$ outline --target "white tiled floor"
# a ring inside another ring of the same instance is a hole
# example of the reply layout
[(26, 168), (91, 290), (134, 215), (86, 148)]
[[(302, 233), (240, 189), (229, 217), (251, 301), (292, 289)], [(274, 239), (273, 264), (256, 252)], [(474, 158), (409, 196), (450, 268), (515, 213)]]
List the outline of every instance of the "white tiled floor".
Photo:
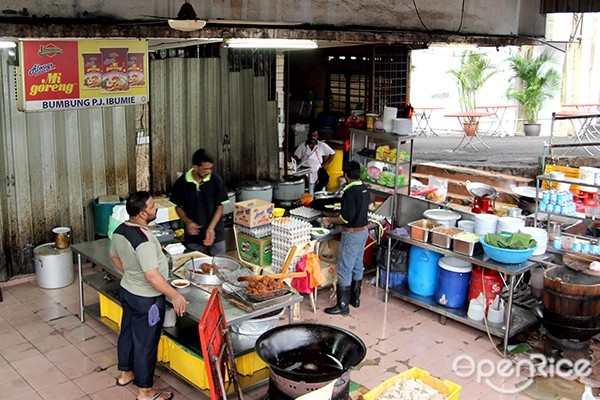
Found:
[[(137, 391), (134, 386), (116, 387), (114, 379), (118, 373), (116, 369), (116, 333), (89, 316), (82, 325), (78, 318), (78, 289), (76, 284), (61, 289), (47, 290), (37, 287), (34, 280), (29, 279), (17, 285), (2, 287), (4, 300), (0, 305), (0, 398), (16, 400), (68, 400), (83, 399), (106, 400), (133, 400)], [(383, 290), (364, 285), (361, 307), (352, 310), (349, 316), (330, 316), (323, 313), (323, 309), (331, 304), (329, 289), (319, 291), (318, 314), (313, 314), (308, 299), (300, 304), (301, 320), (335, 325), (356, 333), (367, 345), (367, 357), (351, 373), (352, 380), (369, 388), (375, 387), (382, 381), (414, 366), (428, 371), (433, 375), (462, 385), (461, 399), (497, 399), (562, 398), (558, 397), (528, 397), (522, 394), (503, 395), (484, 382), (478, 383), (475, 377), (460, 378), (451, 369), (456, 356), (467, 354), (478, 360), (488, 359), (495, 363), (501, 359), (486, 334), (450, 320), (444, 325), (439, 324), (437, 315), (394, 298), (387, 303), (382, 302)], [(160, 366), (156, 371), (156, 386), (174, 391), (177, 400), (202, 398), (199, 392)], [(266, 385), (248, 394), (246, 398), (266, 398)], [(96, 292), (85, 287), (86, 305), (98, 301)], [(579, 399), (582, 388), (580, 384), (570, 395), (561, 395), (566, 399)], [(512, 388), (524, 379), (512, 378), (503, 383), (505, 388)]]

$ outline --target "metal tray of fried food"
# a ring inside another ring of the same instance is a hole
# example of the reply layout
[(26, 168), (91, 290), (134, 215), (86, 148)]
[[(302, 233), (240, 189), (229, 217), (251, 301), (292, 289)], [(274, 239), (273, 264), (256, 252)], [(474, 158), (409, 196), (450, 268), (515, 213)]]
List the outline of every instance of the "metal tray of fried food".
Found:
[(289, 286), (285, 285), (283, 288), (259, 293), (255, 294), (246, 293), (247, 297), (256, 302), (260, 302), (276, 298), (290, 293), (291, 289)]
[(238, 298), (245, 304), (251, 307), (256, 310), (276, 304), (282, 301), (288, 300), (291, 296), (293, 294), (289, 291), (285, 294), (262, 301), (252, 300), (246, 292), (245, 288), (238, 287), (224, 283), (223, 288), (227, 294), (228, 293), (235, 295)]

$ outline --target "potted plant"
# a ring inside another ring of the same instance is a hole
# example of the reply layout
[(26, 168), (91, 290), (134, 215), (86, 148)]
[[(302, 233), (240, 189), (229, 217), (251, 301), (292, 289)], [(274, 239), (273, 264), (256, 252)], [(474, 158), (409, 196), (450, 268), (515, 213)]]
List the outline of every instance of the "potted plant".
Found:
[(524, 115), (527, 122), (524, 125), (524, 132), (526, 136), (539, 136), (541, 126), (538, 122), (538, 114), (545, 102), (553, 97), (560, 87), (560, 75), (552, 66), (555, 62), (552, 56), (549, 52), (545, 51), (536, 57), (530, 56), (524, 56), (519, 54), (509, 57), (510, 66), (514, 74), (512, 79), (517, 79), (517, 85), (508, 89), (507, 94), (507, 98), (517, 100), (521, 107), (521, 111)]
[[(468, 113), (472, 113), (476, 111), (477, 96), (487, 80), (497, 72), (496, 67), (492, 65), (486, 55), (471, 51), (464, 51), (461, 57), (460, 68), (448, 70), (448, 73), (452, 74), (457, 80), (459, 96), (459, 104), (462, 112)], [(477, 119), (464, 119), (463, 126), (467, 135), (473, 135), (477, 130), (478, 126)]]

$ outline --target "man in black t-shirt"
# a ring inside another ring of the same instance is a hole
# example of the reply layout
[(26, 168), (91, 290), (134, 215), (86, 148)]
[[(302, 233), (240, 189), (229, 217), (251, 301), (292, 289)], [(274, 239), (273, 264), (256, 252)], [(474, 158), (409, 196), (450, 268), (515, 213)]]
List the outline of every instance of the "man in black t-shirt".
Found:
[(347, 183), (343, 190), (343, 196), (341, 202), (341, 215), (334, 218), (323, 218), (323, 224), (327, 226), (334, 224), (343, 225), (340, 246), (338, 256), (338, 263), (337, 304), (324, 310), (327, 314), (340, 314), (345, 315), (349, 313), (348, 303), (357, 309), (361, 305), (359, 301), (364, 268), (363, 261), (364, 249), (368, 234), (368, 207), (370, 200), (369, 188), (360, 181), (361, 165), (355, 161), (350, 161), (343, 167), (344, 177)]
[(223, 179), (213, 171), (214, 161), (213, 157), (204, 149), (198, 149), (193, 156), (193, 167), (180, 177), (175, 182), (170, 200), (176, 205), (176, 212), (185, 225), (185, 235), (186, 247), (191, 250), (199, 251), (213, 256), (226, 254), (226, 249), (224, 225), (222, 219), (223, 204), (227, 203), (229, 199)]

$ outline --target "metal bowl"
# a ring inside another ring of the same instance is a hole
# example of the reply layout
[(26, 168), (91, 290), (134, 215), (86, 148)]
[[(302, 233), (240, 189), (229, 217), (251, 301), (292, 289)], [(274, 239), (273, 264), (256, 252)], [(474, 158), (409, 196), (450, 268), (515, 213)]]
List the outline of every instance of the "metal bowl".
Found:
[(470, 194), (475, 197), (495, 199), (499, 194), (497, 190), (493, 187), (489, 185), (481, 183), (473, 182), (466, 180), (466, 187)]
[(201, 267), (204, 263), (213, 264), (213, 257), (199, 257), (201, 258), (196, 258), (189, 261), (184, 264), (185, 274), (186, 278), (190, 281), (194, 283), (208, 285), (219, 285), (223, 283), (216, 274), (216, 271), (212, 268), (210, 273), (199, 273), (196, 271), (201, 271)]

